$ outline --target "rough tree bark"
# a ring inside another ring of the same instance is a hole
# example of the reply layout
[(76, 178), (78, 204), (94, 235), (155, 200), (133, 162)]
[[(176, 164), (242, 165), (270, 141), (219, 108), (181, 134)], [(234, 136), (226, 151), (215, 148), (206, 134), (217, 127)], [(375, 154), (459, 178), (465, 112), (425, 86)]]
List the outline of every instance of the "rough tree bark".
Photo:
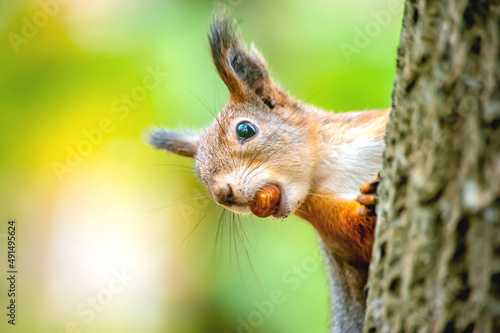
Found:
[(500, 332), (500, 49), (500, 1), (446, 0), (414, 0), (406, 3), (393, 98), (393, 109), (386, 136), (387, 144), (379, 189), (378, 223), (368, 286), (367, 314), (365, 320), (364, 332)]

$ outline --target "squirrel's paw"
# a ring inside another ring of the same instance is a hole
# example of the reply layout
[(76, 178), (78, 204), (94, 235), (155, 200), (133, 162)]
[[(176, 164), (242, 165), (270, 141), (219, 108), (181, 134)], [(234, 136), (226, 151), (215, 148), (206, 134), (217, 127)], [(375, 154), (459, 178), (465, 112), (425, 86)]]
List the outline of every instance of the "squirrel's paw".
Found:
[(369, 181), (362, 185), (360, 189), (361, 194), (357, 196), (357, 201), (362, 205), (357, 212), (361, 215), (368, 216), (376, 216), (376, 206), (378, 201), (378, 197), (377, 190), (379, 183), (379, 176), (380, 175), (376, 174), (373, 179)]

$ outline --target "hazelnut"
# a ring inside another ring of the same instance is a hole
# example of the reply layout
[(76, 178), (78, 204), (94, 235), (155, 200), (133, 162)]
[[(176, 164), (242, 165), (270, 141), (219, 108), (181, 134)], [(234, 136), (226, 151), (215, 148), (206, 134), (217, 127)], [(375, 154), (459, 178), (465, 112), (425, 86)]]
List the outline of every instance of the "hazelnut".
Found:
[(274, 184), (272, 185), (267, 185), (260, 189), (255, 196), (253, 200), (250, 204), (250, 208), (253, 214), (257, 216), (262, 218), (267, 217), (273, 214), (276, 210), (278, 208), (281, 197), (280, 189)]

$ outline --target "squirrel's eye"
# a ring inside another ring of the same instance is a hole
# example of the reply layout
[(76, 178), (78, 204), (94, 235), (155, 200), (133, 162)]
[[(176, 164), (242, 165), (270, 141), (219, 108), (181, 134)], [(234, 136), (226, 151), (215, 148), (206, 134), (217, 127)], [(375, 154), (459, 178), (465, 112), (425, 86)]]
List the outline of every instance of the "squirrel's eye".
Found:
[(253, 137), (257, 132), (258, 130), (256, 126), (249, 122), (244, 121), (238, 124), (236, 128), (236, 133), (239, 141), (242, 142), (246, 141)]

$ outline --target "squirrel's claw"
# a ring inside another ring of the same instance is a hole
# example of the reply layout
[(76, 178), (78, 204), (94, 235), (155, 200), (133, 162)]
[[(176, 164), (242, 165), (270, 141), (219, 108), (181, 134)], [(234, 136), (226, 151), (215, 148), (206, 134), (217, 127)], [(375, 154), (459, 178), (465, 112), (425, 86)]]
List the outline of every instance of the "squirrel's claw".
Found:
[(373, 179), (369, 181), (362, 185), (360, 189), (361, 194), (356, 199), (362, 206), (358, 210), (358, 214), (366, 216), (376, 216), (376, 207), (378, 200), (377, 188), (379, 184), (379, 176), (380, 175), (376, 174)]
[(371, 207), (372, 206), (376, 206), (378, 202), (378, 196), (375, 194), (371, 194), (369, 195), (358, 195), (357, 200), (359, 203), (365, 206)]

